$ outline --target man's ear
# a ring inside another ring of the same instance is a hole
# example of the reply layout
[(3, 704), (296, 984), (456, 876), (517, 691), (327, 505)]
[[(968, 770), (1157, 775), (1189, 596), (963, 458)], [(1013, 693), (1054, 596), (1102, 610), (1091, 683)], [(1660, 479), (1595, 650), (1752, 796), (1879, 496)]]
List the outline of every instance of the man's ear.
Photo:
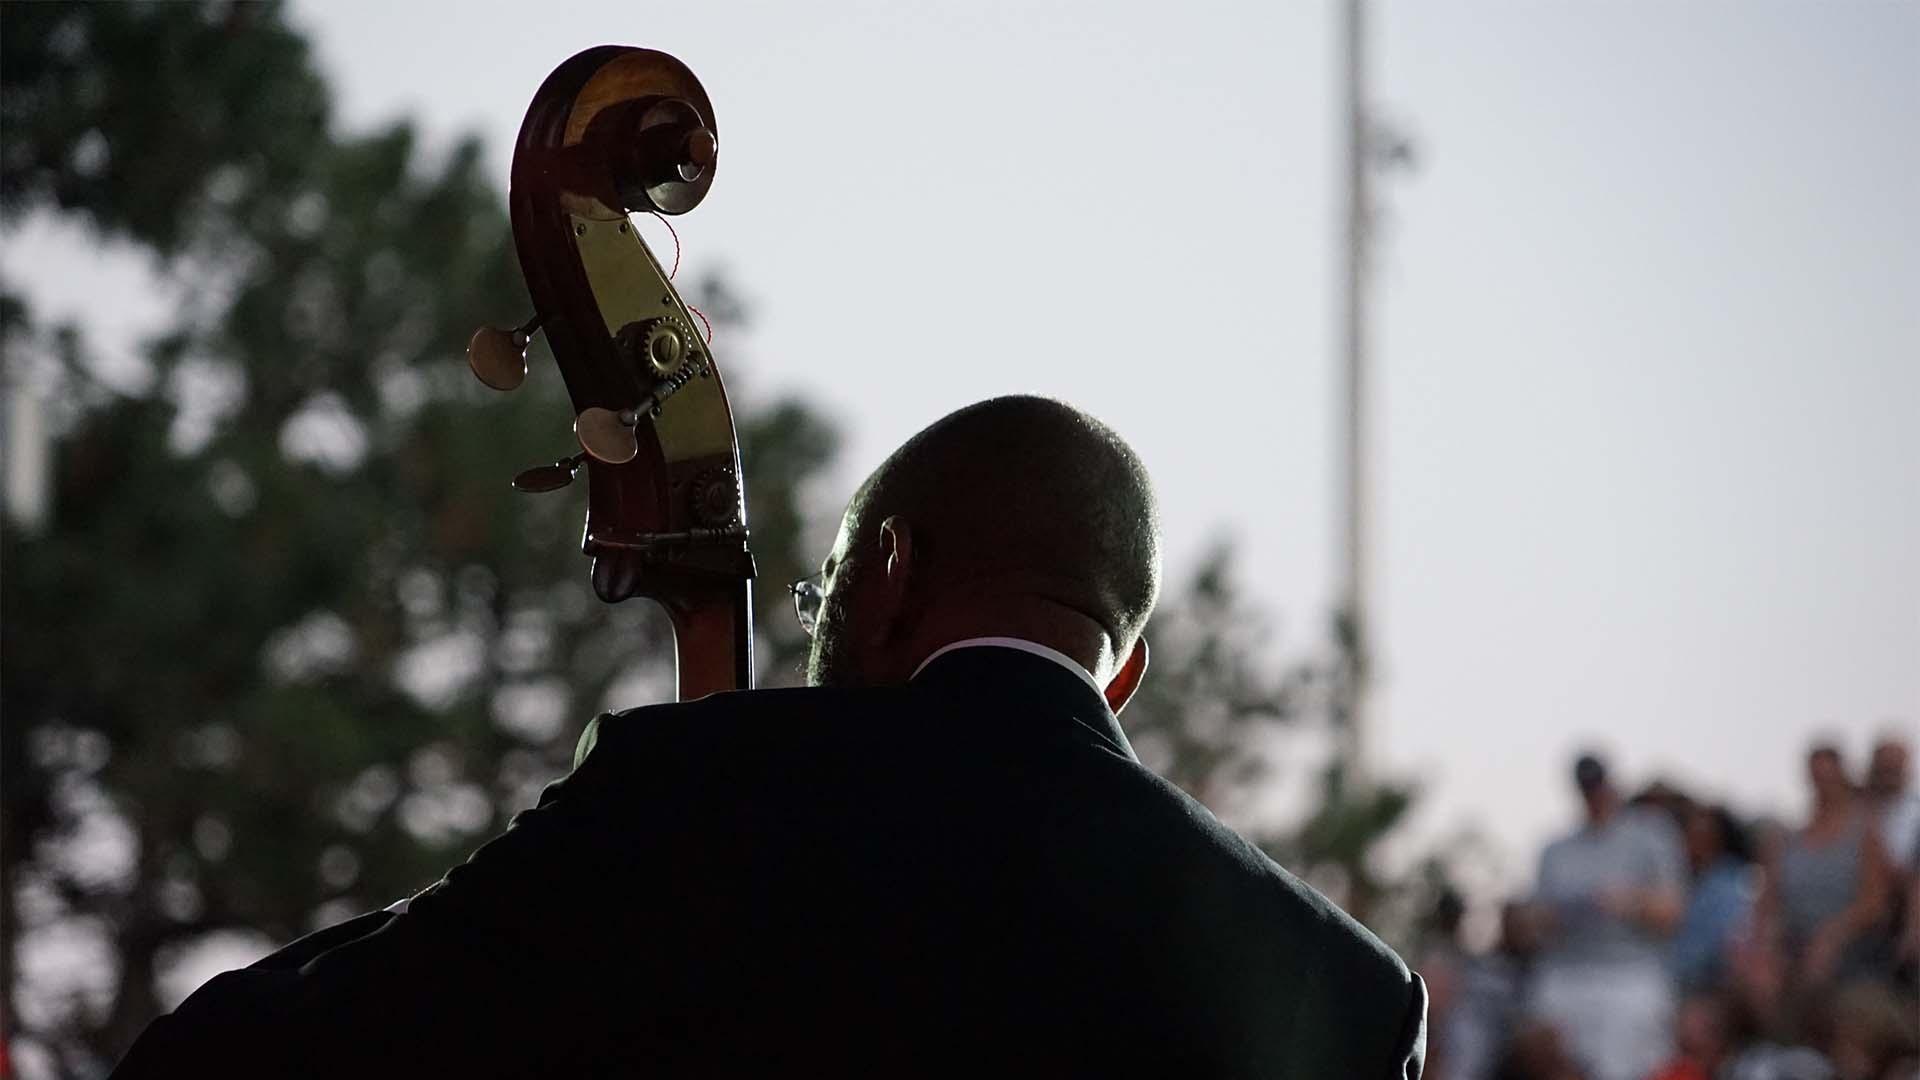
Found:
[(885, 610), (872, 625), (877, 629), (883, 628), (890, 633), (897, 631), (908, 612), (911, 588), (917, 568), (915, 560), (916, 552), (911, 524), (896, 514), (887, 518), (880, 525), (877, 539), (878, 571), (873, 575), (877, 582), (876, 591), (884, 598)]
[(1119, 670), (1107, 684), (1105, 695), (1108, 705), (1116, 715), (1122, 711), (1139, 687), (1147, 668), (1149, 651), (1146, 639), (1141, 636)]
[(881, 524), (879, 531), (879, 544), (885, 578), (891, 584), (896, 583), (903, 584), (913, 568), (914, 551), (911, 525), (899, 515), (888, 516)]

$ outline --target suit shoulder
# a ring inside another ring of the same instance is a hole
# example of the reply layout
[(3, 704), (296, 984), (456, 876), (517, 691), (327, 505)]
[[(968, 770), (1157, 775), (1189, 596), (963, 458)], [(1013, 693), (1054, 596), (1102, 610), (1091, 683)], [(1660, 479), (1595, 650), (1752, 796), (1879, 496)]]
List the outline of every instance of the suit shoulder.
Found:
[(904, 701), (905, 688), (852, 688), (786, 687), (717, 692), (695, 700), (648, 705), (603, 714), (597, 719), (625, 731), (664, 735), (686, 732), (724, 731), (734, 727), (751, 726), (777, 719), (782, 726), (811, 719), (862, 714)]
[[(1103, 826), (1127, 836), (1119, 857), (1141, 860), (1136, 881), (1152, 902), (1154, 920), (1179, 947), (1170, 962), (1203, 971), (1236, 973), (1237, 998), (1215, 1003), (1224, 1015), (1237, 1016), (1250, 1036), (1281, 1053), (1325, 1054), (1346, 1064), (1324, 1075), (1399, 1076), (1421, 1043), (1425, 1002), (1421, 983), (1395, 951), (1329, 899), (1216, 818), (1203, 805), (1138, 763), (1102, 768), (1118, 785), (1101, 785), (1109, 800)], [(1153, 933), (1135, 920), (1127, 928)]]
[(1265, 862), (1272, 888), (1283, 904), (1289, 905), (1327, 948), (1340, 952), (1342, 962), (1356, 965), (1380, 981), (1398, 987), (1408, 984), (1414, 976), (1404, 960), (1374, 933), (1317, 890), (1242, 839), (1242, 843)]
[(1307, 980), (1320, 1004), (1310, 1008), (1330, 1026), (1367, 1034), (1355, 1042), (1391, 1051), (1377, 1070), (1367, 1065), (1367, 1075), (1419, 1076), (1425, 1045), (1426, 993), (1421, 979), (1389, 945), (1323, 894), (1267, 856), (1248, 841), (1234, 834), (1244, 859), (1258, 864), (1266, 898), (1266, 917), (1270, 925), (1296, 943), (1290, 955), (1308, 961), (1314, 976)]
[(1410, 983), (1413, 974), (1400, 956), (1374, 933), (1242, 835), (1223, 824), (1200, 803), (1170, 783), (1156, 776), (1168, 798), (1180, 804), (1182, 812), (1207, 832), (1213, 848), (1231, 867), (1267, 920), (1281, 924), (1294, 939), (1305, 942), (1311, 950), (1352, 972), (1358, 982), (1401, 988)]
[(895, 688), (843, 689), (792, 687), (720, 692), (689, 701), (654, 704), (599, 714), (588, 723), (575, 750), (574, 763), (577, 769), (594, 749), (604, 746), (611, 754), (664, 750), (691, 739), (705, 745), (760, 741), (797, 736), (812, 726), (811, 721), (856, 717), (897, 703), (902, 691)]

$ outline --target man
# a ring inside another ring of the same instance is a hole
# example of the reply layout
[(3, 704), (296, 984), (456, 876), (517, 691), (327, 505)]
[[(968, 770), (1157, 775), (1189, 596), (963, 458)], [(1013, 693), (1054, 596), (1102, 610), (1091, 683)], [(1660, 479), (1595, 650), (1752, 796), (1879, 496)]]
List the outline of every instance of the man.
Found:
[(814, 637), (807, 688), (743, 692), (601, 717), (587, 730), (576, 769), (495, 840), (396, 915), (378, 914), (296, 944), (249, 970), (219, 976), (145, 1034), (120, 1069), (129, 1078), (222, 1064), (251, 1075), (604, 1075), (1414, 1077), (1420, 1072), (1425, 998), (1420, 980), (1372, 936), (1138, 762), (1116, 720), (1147, 666), (1141, 631), (1158, 592), (1159, 558), (1155, 504), (1141, 462), (1109, 429), (1059, 402), (1017, 396), (980, 403), (941, 420), (894, 453), (855, 495), (818, 582), (795, 587)]
[(1899, 871), (1910, 874), (1920, 870), (1915, 860), (1920, 860), (1920, 793), (1912, 790), (1910, 782), (1910, 750), (1905, 738), (1890, 734), (1880, 739), (1872, 750), (1867, 779), (1867, 794), (1886, 849)]
[(1494, 1076), (1515, 1035), (1525, 1031), (1519, 1023), (1522, 991), (1538, 948), (1538, 921), (1532, 905), (1522, 901), (1508, 901), (1501, 906), (1500, 936), (1492, 950), (1469, 957), (1463, 965), (1455, 1005), (1448, 1016), (1430, 1022), (1430, 1027), (1445, 1025), (1438, 1033), (1446, 1055), (1440, 1063), (1448, 1080), (1482, 1080)]
[(1895, 981), (1910, 990), (1920, 987), (1920, 791), (1912, 790), (1910, 776), (1910, 749), (1905, 737), (1890, 733), (1879, 740), (1872, 750), (1867, 779), (1867, 790), (1883, 846), (1889, 858), (1894, 879), (1894, 914), (1891, 950)]
[(1599, 757), (1584, 754), (1575, 763), (1574, 776), (1586, 819), (1572, 834), (1549, 845), (1541, 856), (1536, 900), (1545, 930), (1544, 944), (1532, 977), (1530, 1012), (1556, 1028), (1592, 1080), (1639, 1080), (1661, 1064), (1670, 1052), (1676, 996), (1666, 954), (1667, 941), (1684, 913), (1686, 870), (1678, 835), (1663, 811), (1626, 807)]

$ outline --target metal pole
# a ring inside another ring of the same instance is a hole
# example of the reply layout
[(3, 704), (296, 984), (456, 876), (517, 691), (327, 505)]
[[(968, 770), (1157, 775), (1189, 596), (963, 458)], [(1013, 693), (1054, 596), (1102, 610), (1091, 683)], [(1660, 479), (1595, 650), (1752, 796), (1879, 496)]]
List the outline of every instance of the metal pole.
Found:
[(1368, 374), (1366, 330), (1368, 273), (1367, 254), (1370, 211), (1368, 124), (1365, 95), (1365, 0), (1344, 0), (1344, 84), (1346, 123), (1345, 170), (1346, 182), (1340, 344), (1343, 359), (1344, 443), (1341, 448), (1342, 494), (1341, 577), (1338, 598), (1338, 616), (1350, 667), (1345, 705), (1345, 753), (1354, 774), (1365, 775), (1373, 634), (1369, 610), (1366, 567), (1368, 548), (1366, 449), (1368, 445), (1367, 407)]

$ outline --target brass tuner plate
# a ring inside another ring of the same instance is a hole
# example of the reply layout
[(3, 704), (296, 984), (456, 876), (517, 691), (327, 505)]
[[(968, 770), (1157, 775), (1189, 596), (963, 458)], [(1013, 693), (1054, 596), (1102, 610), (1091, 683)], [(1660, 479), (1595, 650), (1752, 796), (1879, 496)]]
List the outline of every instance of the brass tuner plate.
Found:
[(575, 432), (582, 449), (595, 459), (604, 463), (618, 465), (632, 461), (638, 454), (638, 445), (633, 423), (629, 416), (605, 408), (589, 407), (576, 416)]
[[(623, 333), (631, 335), (659, 325), (681, 328), (685, 347), (679, 368), (708, 364), (708, 348), (690, 329), (696, 323), (655, 258), (622, 214), (601, 220), (573, 214), (570, 218), (578, 253), (608, 335), (619, 341)], [(654, 430), (667, 463), (710, 457), (732, 459), (735, 454), (732, 417), (718, 379), (694, 379), (682, 384), (656, 418)], [(635, 407), (644, 407), (646, 391), (659, 388), (655, 385), (636, 384)], [(658, 379), (658, 367), (643, 372)]]

